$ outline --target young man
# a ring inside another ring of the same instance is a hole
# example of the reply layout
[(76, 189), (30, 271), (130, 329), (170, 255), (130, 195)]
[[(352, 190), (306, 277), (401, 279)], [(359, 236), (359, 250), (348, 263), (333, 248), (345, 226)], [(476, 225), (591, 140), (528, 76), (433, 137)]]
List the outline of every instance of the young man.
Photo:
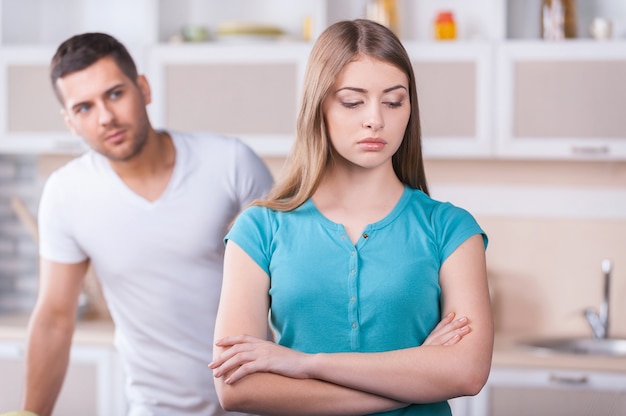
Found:
[(115, 341), (127, 378), (129, 415), (222, 415), (214, 390), (212, 371), (206, 367), (212, 358), (214, 321), (221, 287), (224, 236), (235, 215), (252, 200), (265, 195), (272, 183), (271, 175), (261, 160), (239, 140), (212, 135), (194, 135), (171, 131), (155, 131), (151, 125), (145, 108), (151, 101), (150, 87), (145, 77), (138, 74), (133, 60), (123, 45), (107, 34), (87, 33), (70, 38), (60, 45), (51, 63), (51, 82), (62, 107), (62, 114), (69, 129), (84, 139), (92, 149), (52, 174), (45, 186), (39, 209), (41, 273), (38, 299), (30, 322), (24, 408), (43, 416), (51, 413), (64, 379), (74, 326), (78, 298), (89, 262), (99, 277), (116, 330)]

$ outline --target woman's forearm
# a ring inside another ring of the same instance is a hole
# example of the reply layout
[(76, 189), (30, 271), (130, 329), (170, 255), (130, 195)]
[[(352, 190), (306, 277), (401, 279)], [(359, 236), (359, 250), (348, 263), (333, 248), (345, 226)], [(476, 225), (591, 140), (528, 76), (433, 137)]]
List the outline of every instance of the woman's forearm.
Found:
[(308, 365), (310, 377), (399, 401), (411, 403), (427, 403), (441, 401), (460, 396), (477, 394), (486, 382), (490, 370), (492, 346), (489, 337), (473, 346), (471, 337), (477, 334), (469, 334), (460, 343), (450, 346), (426, 346), (380, 353), (350, 353), (318, 354), (312, 357)]
[(236, 411), (261, 415), (286, 416), (300, 415), (304, 416), (345, 415), (360, 415), (387, 411), (407, 407), (406, 403), (352, 389), (315, 379), (296, 379), (270, 373), (252, 373), (232, 384), (225, 384), (222, 378), (216, 379), (216, 386), (222, 407), (228, 411)]

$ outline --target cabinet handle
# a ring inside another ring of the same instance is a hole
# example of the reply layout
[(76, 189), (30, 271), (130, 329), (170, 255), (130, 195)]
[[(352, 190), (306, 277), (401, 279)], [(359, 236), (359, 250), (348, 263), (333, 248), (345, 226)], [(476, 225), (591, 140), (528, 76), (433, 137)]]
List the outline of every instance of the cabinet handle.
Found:
[(573, 376), (559, 375), (551, 374), (549, 379), (552, 383), (572, 385), (580, 385), (587, 384), (589, 380), (588, 379), (587, 375)]
[(572, 146), (571, 149), (573, 154), (578, 155), (605, 155), (610, 153), (610, 147), (606, 146)]

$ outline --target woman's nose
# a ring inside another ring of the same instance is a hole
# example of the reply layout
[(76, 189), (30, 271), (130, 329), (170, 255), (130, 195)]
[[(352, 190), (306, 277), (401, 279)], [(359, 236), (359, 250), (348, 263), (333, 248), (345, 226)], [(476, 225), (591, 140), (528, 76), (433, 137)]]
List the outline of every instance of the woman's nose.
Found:
[(382, 129), (384, 126), (384, 122), (382, 114), (380, 109), (376, 106), (372, 106), (372, 108), (368, 112), (365, 119), (363, 123), (363, 127), (376, 131)]

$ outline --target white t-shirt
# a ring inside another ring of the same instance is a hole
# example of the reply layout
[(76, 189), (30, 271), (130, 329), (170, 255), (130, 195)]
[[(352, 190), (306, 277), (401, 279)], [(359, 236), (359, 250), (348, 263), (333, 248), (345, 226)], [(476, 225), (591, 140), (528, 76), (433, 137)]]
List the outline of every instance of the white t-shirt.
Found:
[(159, 200), (150, 202), (131, 191), (113, 170), (106, 158), (92, 150), (54, 172), (46, 183), (39, 208), (40, 256), (58, 263), (77, 263), (89, 258), (99, 279), (116, 328), (115, 341), (127, 375), (127, 393), (131, 415), (216, 415), (223, 414), (216, 397), (212, 372), (207, 366), (212, 359), (213, 333), (221, 286), (224, 247), (223, 238), (235, 215), (252, 200), (266, 194), (272, 182), (271, 174), (257, 155), (240, 140), (213, 135), (195, 135), (170, 131), (176, 151), (176, 162), (169, 184)]

